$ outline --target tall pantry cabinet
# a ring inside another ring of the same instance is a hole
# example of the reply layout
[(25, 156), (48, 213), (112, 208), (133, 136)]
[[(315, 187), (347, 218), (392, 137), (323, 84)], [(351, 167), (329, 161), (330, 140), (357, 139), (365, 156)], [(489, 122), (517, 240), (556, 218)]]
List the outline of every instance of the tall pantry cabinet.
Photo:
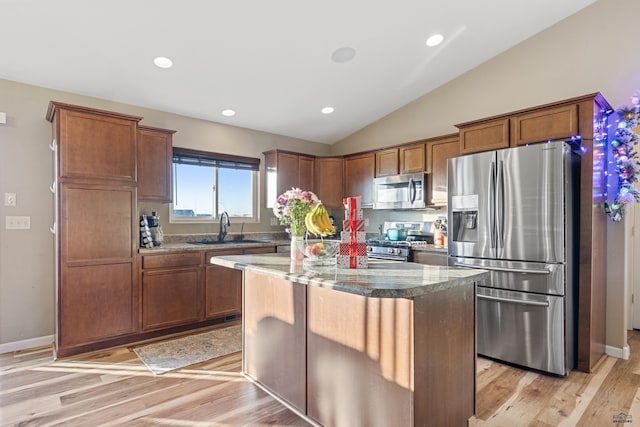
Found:
[(59, 357), (93, 349), (96, 343), (136, 332), (139, 314), (138, 287), (136, 277), (137, 227), (136, 140), (139, 117), (51, 102), (45, 118), (53, 124), (54, 184), (51, 188), (55, 195), (55, 223), (52, 230), (55, 234), (56, 256), (56, 331), (55, 353)]

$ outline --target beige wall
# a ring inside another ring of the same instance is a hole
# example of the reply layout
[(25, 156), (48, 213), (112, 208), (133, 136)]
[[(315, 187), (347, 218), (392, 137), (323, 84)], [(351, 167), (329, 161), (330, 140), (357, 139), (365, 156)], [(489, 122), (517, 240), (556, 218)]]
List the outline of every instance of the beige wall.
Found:
[[(332, 153), (339, 154), (360, 151), (456, 132), (455, 124), (538, 105), (600, 91), (614, 108), (630, 104), (630, 98), (640, 87), (640, 57), (635, 46), (637, 19), (640, 14), (640, 3), (636, 0), (600, 0), (591, 6), (470, 71), (449, 83), (335, 144)], [(624, 245), (621, 240), (624, 224), (609, 224), (608, 264), (609, 268), (607, 299), (607, 345), (621, 349), (626, 343), (626, 328), (625, 315), (627, 304), (625, 297), (623, 275)]]
[[(635, 0), (600, 0), (590, 7), (465, 74), (446, 85), (402, 108), (331, 147), (260, 132), (251, 131), (127, 105), (0, 80), (0, 111), (7, 113), (7, 125), (0, 125), (0, 196), (9, 191), (18, 193), (18, 205), (13, 208), (0, 206), (0, 218), (10, 215), (31, 215), (32, 229), (27, 231), (8, 231), (0, 226), (0, 344), (53, 334), (53, 238), (49, 231), (53, 218), (52, 196), (48, 189), (52, 179), (52, 157), (46, 146), (50, 138), (50, 124), (43, 119), (49, 99), (143, 116), (143, 124), (177, 130), (173, 143), (177, 146), (262, 157), (261, 152), (275, 147), (316, 154), (341, 154), (365, 150), (455, 132), (454, 124), (594, 92), (601, 92), (614, 107), (628, 104), (630, 96), (640, 87), (640, 56), (634, 53), (635, 17), (640, 16), (640, 3)], [(607, 344), (619, 348), (626, 342), (625, 328), (619, 279), (609, 282), (607, 330)], [(623, 248), (620, 244), (609, 244), (609, 257), (621, 259)], [(367, 231), (375, 231), (377, 223), (385, 219), (376, 212)], [(165, 232), (205, 232), (199, 228), (174, 228)], [(165, 206), (159, 213), (164, 219), (168, 210)], [(264, 223), (255, 229), (274, 229)]]
[[(53, 334), (54, 284), (54, 239), (49, 230), (53, 222), (53, 196), (48, 188), (53, 182), (53, 162), (52, 153), (47, 146), (51, 141), (51, 124), (44, 119), (49, 100), (120, 112), (144, 117), (142, 124), (176, 130), (173, 141), (176, 146), (262, 158), (263, 151), (275, 148), (295, 150), (317, 155), (328, 154), (330, 147), (326, 145), (194, 119), (167, 113), (41, 88), (0, 79), (0, 111), (7, 114), (7, 125), (0, 125), (0, 196), (9, 191), (17, 193), (17, 207), (6, 207), (0, 202), (0, 216), (2, 223), (0, 229), (0, 345)], [(168, 205), (141, 203), (141, 209), (158, 210), (165, 233), (212, 233), (211, 225), (193, 225), (179, 226), (168, 224)], [(4, 230), (4, 218), (8, 215), (31, 215), (31, 230)], [(261, 224), (248, 224), (243, 231), (282, 231), (282, 227), (269, 227), (270, 212), (263, 210)], [(86, 214), (100, 216), (89, 207)], [(99, 233), (98, 222), (95, 233)]]

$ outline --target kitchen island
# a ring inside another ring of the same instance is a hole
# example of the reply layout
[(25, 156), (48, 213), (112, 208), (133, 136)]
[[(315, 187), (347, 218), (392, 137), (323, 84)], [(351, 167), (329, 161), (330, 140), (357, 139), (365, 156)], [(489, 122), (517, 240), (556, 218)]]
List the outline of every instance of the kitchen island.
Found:
[(368, 269), (339, 269), (335, 267), (303, 268), (302, 264), (291, 263), (288, 255), (269, 254), (213, 257), (210, 263), (243, 271), (243, 372), (248, 377), (312, 423), (329, 426), (465, 426), (475, 410), (475, 287), (477, 281), (488, 279), (488, 272), (390, 261), (370, 261)]

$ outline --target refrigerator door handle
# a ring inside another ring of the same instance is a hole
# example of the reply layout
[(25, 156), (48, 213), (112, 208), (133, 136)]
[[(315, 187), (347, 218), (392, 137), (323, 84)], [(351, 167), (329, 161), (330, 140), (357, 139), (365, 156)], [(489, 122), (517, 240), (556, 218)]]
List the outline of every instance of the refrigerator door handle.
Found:
[(487, 270), (494, 271), (512, 273), (540, 274), (550, 274), (551, 272), (547, 269), (536, 269), (514, 268), (500, 267), (471, 265), (459, 262), (455, 262), (453, 266), (461, 267), (465, 267), (475, 269)]
[(490, 247), (495, 249), (496, 245), (496, 233), (495, 210), (495, 191), (496, 177), (495, 162), (492, 161), (490, 168), (489, 197), (489, 205), (488, 203), (489, 210), (490, 232)]
[(504, 245), (504, 203), (505, 205), (504, 196), (504, 161), (501, 159), (498, 165), (497, 176), (496, 190), (497, 200), (496, 229), (497, 239), (497, 246), (503, 249)]
[(504, 298), (491, 296), (478, 294), (477, 297), (478, 299), (491, 300), (489, 301), (504, 302), (511, 303), (523, 305), (536, 306), (549, 307), (549, 302), (531, 301), (514, 299), (508, 298)]

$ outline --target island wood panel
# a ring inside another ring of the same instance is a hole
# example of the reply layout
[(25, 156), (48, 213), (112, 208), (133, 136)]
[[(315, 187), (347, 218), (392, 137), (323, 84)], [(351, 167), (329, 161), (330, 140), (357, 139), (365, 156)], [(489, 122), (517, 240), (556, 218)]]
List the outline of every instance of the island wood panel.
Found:
[(286, 280), (244, 271), (243, 284), (243, 371), (248, 375), (286, 401), (302, 413), (306, 412), (306, 286), (292, 283)]
[(416, 426), (466, 426), (470, 417), (475, 414), (476, 362), (475, 285), (471, 284), (429, 293), (414, 299), (415, 329), (414, 417)]
[(317, 287), (308, 287), (307, 382), (307, 394), (308, 416), (323, 425), (340, 427), (361, 426), (414, 426), (412, 419), (413, 357), (413, 305), (410, 299), (371, 298)]

